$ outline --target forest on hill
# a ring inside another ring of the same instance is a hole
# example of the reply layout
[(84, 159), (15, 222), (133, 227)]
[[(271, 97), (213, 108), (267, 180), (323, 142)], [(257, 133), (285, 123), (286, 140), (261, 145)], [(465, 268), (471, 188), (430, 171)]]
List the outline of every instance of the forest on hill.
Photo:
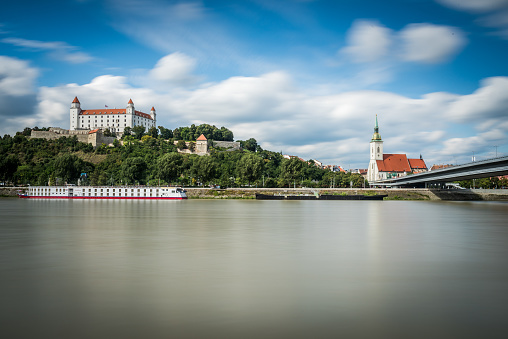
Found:
[[(103, 145), (94, 149), (90, 144), (78, 142), (77, 137), (63, 137), (53, 140), (29, 138), (31, 128), (26, 128), (14, 136), (6, 135), (0, 138), (0, 182), (4, 185), (58, 185), (67, 184), (98, 185), (168, 185), (238, 187), (246, 186), (261, 187), (341, 187), (363, 187), (365, 181), (361, 175), (341, 172), (333, 172), (319, 168), (311, 160), (302, 162), (299, 158), (286, 159), (279, 153), (262, 149), (253, 138), (241, 142), (242, 150), (228, 151), (214, 147), (211, 141), (210, 155), (206, 156), (178, 153), (174, 141), (174, 130), (171, 136), (166, 134), (168, 130), (162, 127), (156, 135), (151, 131), (123, 136), (123, 144), (116, 139), (112, 147)], [(178, 128), (181, 134), (188, 133), (187, 138), (195, 139), (199, 133), (211, 132), (189, 128)], [(217, 130), (231, 140), (233, 136), (225, 127)], [(214, 137), (212, 127), (210, 140)]]

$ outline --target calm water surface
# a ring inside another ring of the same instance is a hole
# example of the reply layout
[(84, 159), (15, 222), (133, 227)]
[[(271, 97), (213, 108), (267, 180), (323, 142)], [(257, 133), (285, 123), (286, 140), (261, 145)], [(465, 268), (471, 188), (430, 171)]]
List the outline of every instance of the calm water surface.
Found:
[(135, 201), (64, 201), (0, 199), (0, 331), (4, 338), (234, 338), (318, 338), (508, 338), (508, 203), (494, 203), (382, 201), (257, 201), (241, 200)]

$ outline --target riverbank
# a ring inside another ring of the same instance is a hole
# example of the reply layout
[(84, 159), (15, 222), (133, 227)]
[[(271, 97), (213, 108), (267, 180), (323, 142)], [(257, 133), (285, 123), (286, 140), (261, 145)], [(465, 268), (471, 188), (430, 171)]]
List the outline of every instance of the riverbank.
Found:
[(316, 192), (320, 194), (355, 195), (387, 195), (386, 200), (418, 200), (477, 201), (508, 201), (508, 189), (494, 189), (490, 190), (478, 189), (473, 190), (465, 189), (447, 189), (449, 190), (417, 188), (415, 189), (372, 189), (368, 188), (364, 189), (334, 188), (273, 188), (238, 188), (218, 189), (196, 188), (185, 188), (190, 199), (194, 198), (201, 199), (255, 199), (255, 193), (281, 195), (296, 195), (313, 194)]
[[(449, 189), (445, 190), (439, 189), (374, 189), (320, 188), (316, 189), (310, 188), (237, 188), (220, 189), (200, 188), (186, 188), (187, 196), (191, 199), (255, 199), (255, 193), (281, 195), (289, 195), (312, 194), (316, 192), (320, 194), (375, 195), (387, 195), (386, 200), (426, 200), (467, 201), (508, 201), (508, 189)], [(0, 190), (0, 197), (16, 197), (19, 190), (24, 190), (24, 187), (2, 187)]]

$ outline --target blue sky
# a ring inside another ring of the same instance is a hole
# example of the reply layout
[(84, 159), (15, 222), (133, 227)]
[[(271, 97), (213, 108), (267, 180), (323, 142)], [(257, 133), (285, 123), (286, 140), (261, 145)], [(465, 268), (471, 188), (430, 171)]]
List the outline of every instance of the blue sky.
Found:
[(2, 4), (0, 21), (0, 134), (13, 134), (27, 126), (48, 126), (69, 127), (69, 107), (74, 96), (78, 96), (83, 108), (124, 107), (131, 97), (137, 109), (147, 113), (153, 105), (157, 109), (158, 124), (169, 128), (205, 123), (229, 127), (238, 139), (256, 138), (263, 148), (346, 167), (366, 168), (374, 121), (377, 113), (386, 153), (405, 153), (412, 157), (423, 156), (427, 164), (460, 163), (470, 160), (474, 151), (477, 159), (508, 153), (508, 0), (287, 0), (201, 1), (113, 0), (19, 1)]

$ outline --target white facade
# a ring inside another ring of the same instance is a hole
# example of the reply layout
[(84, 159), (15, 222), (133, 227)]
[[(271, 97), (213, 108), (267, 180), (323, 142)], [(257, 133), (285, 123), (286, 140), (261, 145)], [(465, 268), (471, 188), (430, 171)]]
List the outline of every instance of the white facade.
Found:
[(108, 129), (113, 132), (122, 133), (126, 127), (144, 126), (146, 132), (152, 127), (156, 127), (156, 113), (154, 108), (151, 109), (150, 114), (136, 111), (132, 100), (129, 100), (127, 107), (124, 109), (111, 109), (106, 107), (102, 109), (98, 109), (82, 110), (77, 96), (71, 104), (70, 113), (70, 130), (81, 130)]

